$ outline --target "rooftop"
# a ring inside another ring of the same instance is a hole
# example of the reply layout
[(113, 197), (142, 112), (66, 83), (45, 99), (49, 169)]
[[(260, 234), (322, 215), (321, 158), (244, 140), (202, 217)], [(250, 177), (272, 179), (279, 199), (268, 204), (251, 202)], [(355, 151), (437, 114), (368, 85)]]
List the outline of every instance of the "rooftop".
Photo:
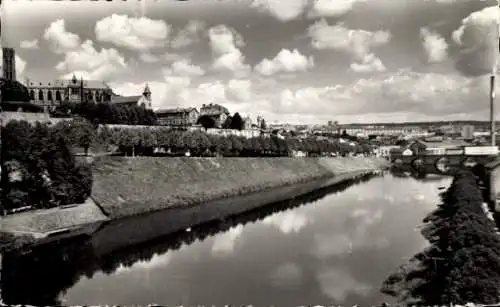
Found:
[(123, 103), (137, 103), (141, 97), (140, 95), (136, 96), (112, 96), (111, 98), (111, 102), (114, 103), (120, 104)]
[(188, 113), (192, 111), (197, 111), (196, 108), (190, 107), (186, 108), (177, 108), (163, 109), (159, 109), (155, 111), (155, 113), (164, 114), (173, 114), (184, 113)]

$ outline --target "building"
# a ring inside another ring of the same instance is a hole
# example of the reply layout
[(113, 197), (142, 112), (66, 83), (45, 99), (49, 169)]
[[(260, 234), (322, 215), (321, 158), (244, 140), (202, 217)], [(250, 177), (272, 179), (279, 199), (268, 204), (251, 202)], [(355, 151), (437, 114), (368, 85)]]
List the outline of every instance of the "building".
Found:
[(195, 108), (175, 108), (173, 109), (160, 109), (155, 111), (157, 119), (157, 124), (161, 125), (170, 126), (190, 126), (195, 125), (199, 117), (199, 111)]
[(428, 142), (417, 140), (407, 146), (407, 148), (411, 150), (414, 155), (444, 155), (454, 153), (458, 153), (462, 151), (465, 146), (470, 146), (470, 144), (459, 140), (455, 140), (435, 142)]
[(470, 140), (474, 139), (474, 137), (475, 127), (472, 125), (464, 125), (462, 128), (462, 137), (466, 140)]
[(13, 48), (9, 48), (6, 47), (2, 48), (3, 56), (2, 54), (3, 60), (3, 78), (4, 78), (10, 81), (16, 81), (16, 73), (15, 56), (15, 52)]
[(27, 80), (26, 85), (29, 91), (31, 102), (42, 107), (46, 110), (52, 110), (63, 102), (77, 103), (86, 102), (92, 102), (96, 103), (101, 102), (110, 102), (113, 95), (112, 89), (107, 84), (102, 81), (77, 79), (74, 74), (71, 80), (56, 80), (45, 82), (38, 82), (31, 80)]
[(224, 107), (218, 104), (212, 104), (212, 103), (207, 105), (203, 104), (201, 109), (200, 110), (199, 115), (202, 116), (208, 116), (214, 119), (216, 126), (221, 127), (230, 114), (227, 108)]
[(253, 125), (251, 118), (248, 116), (242, 120), (244, 121), (243, 129), (246, 130), (252, 129)]
[(148, 84), (146, 84), (145, 88), (142, 94), (142, 95), (131, 96), (127, 96), (115, 95), (111, 96), (111, 103), (118, 104), (124, 104), (130, 106), (137, 106), (142, 107), (151, 111), (152, 107), (151, 92), (149, 88)]

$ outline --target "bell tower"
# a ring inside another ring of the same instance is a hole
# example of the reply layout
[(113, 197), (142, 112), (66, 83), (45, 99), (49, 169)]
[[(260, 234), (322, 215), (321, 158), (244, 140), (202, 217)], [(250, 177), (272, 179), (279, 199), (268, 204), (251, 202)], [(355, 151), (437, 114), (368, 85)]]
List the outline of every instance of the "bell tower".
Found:
[(16, 81), (16, 73), (15, 56), (15, 52), (13, 48), (9, 48), (6, 47), (2, 48), (3, 56), (2, 54), (3, 60), (3, 77), (8, 80), (11, 81)]
[(152, 105), (151, 92), (148, 84), (146, 83), (142, 96), (139, 100), (138, 105), (143, 107), (146, 109), (152, 109)]

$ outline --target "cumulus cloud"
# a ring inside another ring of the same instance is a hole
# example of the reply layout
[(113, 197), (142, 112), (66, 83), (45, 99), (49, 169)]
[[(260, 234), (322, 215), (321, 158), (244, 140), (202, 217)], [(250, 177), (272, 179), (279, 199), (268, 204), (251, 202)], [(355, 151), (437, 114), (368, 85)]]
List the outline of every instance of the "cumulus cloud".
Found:
[(95, 29), (96, 38), (100, 41), (112, 43), (118, 46), (125, 47), (134, 50), (147, 50), (156, 47), (164, 46), (171, 27), (162, 20), (155, 20), (144, 17), (136, 18), (123, 15), (114, 14), (96, 22)]
[(48, 28), (44, 32), (43, 38), (49, 43), (51, 48), (55, 53), (60, 54), (79, 48), (81, 42), (80, 37), (76, 34), (67, 31), (65, 26), (65, 22), (62, 18), (51, 23)]
[(239, 102), (245, 101), (249, 101), (252, 97), (252, 81), (248, 80), (233, 79), (228, 82), (226, 89), (226, 96), (228, 100), (241, 101)]
[(250, 3), (252, 7), (269, 14), (281, 21), (286, 22), (297, 18), (301, 16), (308, 4), (308, 0), (289, 0), (285, 1), (281, 0), (254, 0)]
[(140, 60), (146, 63), (154, 63), (159, 61), (160, 60), (159, 57), (150, 53), (141, 53), (139, 56)]
[(365, 296), (369, 294), (371, 290), (371, 286), (355, 279), (345, 268), (339, 267), (325, 267), (318, 271), (316, 275), (318, 282), (323, 293), (336, 301), (344, 301), (349, 294), (356, 294), (361, 296)]
[(368, 78), (362, 78), (352, 84), (327, 87), (306, 87), (295, 90), (283, 90), (278, 99), (279, 103), (273, 105), (273, 112), (284, 115), (289, 113), (294, 114), (309, 114), (319, 117), (323, 114), (354, 115), (359, 114), (361, 109), (365, 113), (379, 114), (402, 113), (424, 116), (447, 116), (464, 114), (468, 116), (477, 115), (488, 108), (486, 102), (483, 107), (474, 102), (488, 99), (488, 82), (484, 79), (472, 79), (454, 74), (420, 73), (402, 70), (396, 73)]
[(39, 48), (38, 43), (38, 39), (34, 39), (32, 40), (24, 40), (20, 42), (20, 48), (25, 49), (37, 49)]
[(467, 76), (479, 76), (491, 72), (498, 54), (498, 44), (497, 31), (499, 31), (499, 10), (497, 6), (492, 6), (472, 13), (462, 20), (461, 26), (453, 32), (452, 37), (454, 41), (460, 48), (460, 54), (456, 63), (457, 69)]
[(264, 219), (263, 222), (265, 224), (271, 225), (279, 229), (282, 233), (286, 234), (293, 233), (297, 233), (307, 225), (310, 221), (306, 215), (298, 213), (294, 211), (287, 211), (272, 215)]
[(425, 49), (428, 59), (429, 63), (435, 63), (443, 61), (447, 58), (447, 53), (448, 45), (446, 41), (442, 36), (437, 33), (430, 30), (424, 27), (420, 29), (420, 36), (422, 40), (424, 49)]
[[(15, 56), (16, 74), (16, 78), (17, 80), (21, 80), (24, 79), (24, 74), (23, 74), (27, 64), (28, 63), (16, 54)], [(0, 47), (0, 59), (3, 59), (3, 52), (1, 44)], [(0, 71), (4, 72), (3, 71), (3, 61), (4, 60), (0, 61)]]
[(314, 49), (331, 49), (344, 52), (352, 56), (354, 61), (353, 65), (351, 65), (351, 69), (364, 72), (371, 71), (384, 71), (385, 67), (380, 59), (375, 56), (372, 51), (373, 48), (386, 44), (391, 38), (390, 32), (381, 30), (374, 32), (358, 29), (348, 29), (341, 23), (334, 25), (329, 25), (325, 19), (321, 19), (308, 28), (308, 34), (311, 39), (311, 44)]
[(164, 74), (166, 75), (187, 76), (201, 76), (205, 74), (205, 71), (200, 66), (193, 64), (188, 60), (184, 59), (176, 61), (175, 61), (171, 66), (170, 68), (164, 70)]
[(222, 234), (217, 235), (214, 240), (211, 251), (211, 255), (218, 257), (224, 257), (232, 254), (234, 251), (237, 239), (240, 237), (243, 231), (243, 225), (239, 225), (231, 228), (229, 230)]
[(56, 69), (61, 72), (67, 72), (67, 74), (62, 77), (66, 78), (74, 73), (77, 75), (87, 79), (102, 80), (107, 81), (128, 66), (121, 54), (114, 48), (107, 49), (103, 48), (97, 52), (92, 41), (87, 39), (77, 50), (66, 52), (63, 60), (56, 65)]
[(296, 48), (292, 51), (286, 49), (282, 49), (274, 58), (270, 60), (266, 58), (254, 67), (256, 71), (263, 75), (268, 76), (281, 72), (286, 72), (288, 73), (302, 71), (306, 71), (314, 66), (314, 61), (312, 56), (308, 57), (302, 55)]
[(242, 72), (247, 72), (251, 67), (243, 62), (245, 62), (245, 57), (239, 48), (245, 44), (241, 35), (236, 31), (224, 25), (217, 25), (217, 26), (210, 28), (208, 32), (210, 47), (215, 58), (212, 67), (215, 70), (221, 71)]
[(170, 42), (170, 46), (175, 49), (182, 48), (186, 47), (196, 42), (200, 39), (200, 34), (203, 30), (205, 26), (205, 23), (195, 20), (191, 20), (184, 28), (180, 29)]
[(343, 15), (350, 11), (354, 7), (355, 3), (360, 2), (366, 0), (338, 0), (334, 1), (328, 0), (315, 0), (312, 5), (312, 7), (308, 14), (310, 18), (311, 17), (335, 17)]

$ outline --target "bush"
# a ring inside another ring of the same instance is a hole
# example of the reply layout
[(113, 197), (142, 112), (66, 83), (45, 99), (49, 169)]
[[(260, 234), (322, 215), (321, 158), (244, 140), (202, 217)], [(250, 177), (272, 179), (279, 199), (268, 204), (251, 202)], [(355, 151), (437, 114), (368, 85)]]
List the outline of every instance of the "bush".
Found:
[(69, 148), (66, 140), (61, 134), (59, 129), (50, 128), (46, 125), (38, 124), (31, 126), (25, 121), (11, 121), (4, 128), (1, 135), (2, 143), (10, 145), (3, 148), (2, 153), (2, 198), (1, 209), (13, 209), (25, 206), (31, 206), (37, 208), (46, 208), (74, 203), (82, 203), (90, 194), (92, 183), (92, 177), (90, 171), (86, 166), (78, 165)]
[(500, 299), (500, 237), (496, 234), (494, 223), (488, 219), (482, 208), (483, 199), (475, 177), (471, 172), (462, 172), (457, 174), (448, 190), (442, 194), (442, 203), (424, 219), (422, 234), (431, 244), (428, 248), (414, 256), (410, 261), (411, 265), (402, 267), (385, 281), (382, 291), (387, 294), (397, 296), (401, 302), (417, 302), (424, 305), (446, 305), (451, 303), (462, 304), (469, 302), (488, 304), (498, 303)]

